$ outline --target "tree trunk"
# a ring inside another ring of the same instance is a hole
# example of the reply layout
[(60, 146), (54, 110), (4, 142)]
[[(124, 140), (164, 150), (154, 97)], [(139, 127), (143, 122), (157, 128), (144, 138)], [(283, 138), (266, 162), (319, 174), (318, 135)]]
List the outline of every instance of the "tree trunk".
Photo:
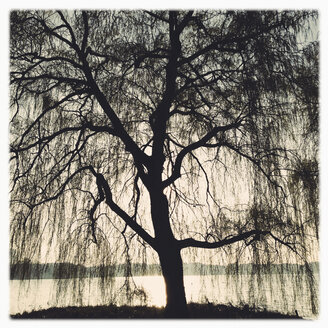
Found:
[(162, 269), (162, 273), (164, 277), (166, 290), (166, 303), (165, 316), (171, 318), (184, 318), (189, 317), (186, 300), (185, 293), (183, 278), (183, 266), (182, 259), (180, 254), (180, 250), (176, 249), (168, 245), (166, 249), (159, 252), (160, 263)]
[(166, 291), (166, 308), (165, 313), (166, 317), (175, 318), (183, 318), (188, 317), (188, 313), (183, 280), (183, 265), (180, 250), (177, 246), (177, 241), (173, 235), (170, 224), (167, 197), (160, 191), (154, 189), (151, 195), (151, 207), (152, 217), (155, 233), (156, 247), (159, 257), (163, 276), (165, 281)]

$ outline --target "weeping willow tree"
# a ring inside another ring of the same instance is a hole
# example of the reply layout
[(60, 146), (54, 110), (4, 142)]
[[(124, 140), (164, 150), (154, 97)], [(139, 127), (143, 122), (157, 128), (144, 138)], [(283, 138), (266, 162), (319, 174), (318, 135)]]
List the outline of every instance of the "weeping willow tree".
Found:
[(273, 264), (304, 264), (310, 278), (311, 262), (317, 260), (318, 240), (318, 45), (316, 38), (316, 12), (302, 11), (37, 11), (12, 11), (10, 17), (10, 75), (11, 117), (10, 129), (11, 175), (11, 262), (50, 260), (96, 266), (103, 277), (112, 274), (105, 269), (110, 265), (126, 262), (125, 276), (131, 276), (131, 262), (151, 263), (152, 259), (160, 263), (166, 287), (167, 316), (187, 316), (182, 261), (229, 264), (236, 275), (241, 264), (252, 263), (254, 275)]

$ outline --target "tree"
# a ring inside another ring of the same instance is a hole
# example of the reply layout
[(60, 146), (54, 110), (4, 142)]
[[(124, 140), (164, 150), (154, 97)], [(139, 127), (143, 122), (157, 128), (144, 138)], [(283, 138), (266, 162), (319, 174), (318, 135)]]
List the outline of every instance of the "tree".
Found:
[(304, 11), (187, 11), (12, 11), (10, 43), (11, 123), (10, 149), (11, 155), (11, 249), (15, 260), (44, 252), (45, 229), (53, 229), (46, 236), (49, 243), (58, 243), (64, 231), (69, 231), (70, 241), (59, 255), (75, 250), (79, 262), (87, 261), (81, 250), (91, 249), (96, 258), (100, 248), (104, 257), (118, 252), (121, 239), (127, 255), (133, 247), (147, 250), (152, 249), (157, 253), (166, 285), (168, 316), (187, 316), (181, 251), (187, 249), (237, 249), (239, 254), (248, 254), (253, 262), (276, 261), (275, 254), (286, 260), (290, 254), (295, 254), (306, 263), (316, 255), (315, 239), (309, 236), (318, 226), (317, 156), (318, 142), (318, 47), (315, 37), (307, 38), (308, 33), (315, 32), (316, 12)]

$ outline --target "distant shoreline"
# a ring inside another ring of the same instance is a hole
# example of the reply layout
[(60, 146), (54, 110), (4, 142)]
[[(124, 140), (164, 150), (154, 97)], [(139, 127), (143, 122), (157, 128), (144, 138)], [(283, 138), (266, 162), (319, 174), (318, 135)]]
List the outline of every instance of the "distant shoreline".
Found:
[[(68, 263), (49, 263), (45, 264), (35, 263), (25, 263), (20, 262), (10, 266), (10, 280), (54, 279), (86, 278), (109, 277), (123, 277), (127, 276), (127, 265), (121, 264), (113, 266), (95, 267), (89, 267)], [(268, 266), (248, 264), (231, 265), (227, 266), (196, 263), (184, 264), (184, 276), (196, 276), (236, 274), (252, 274), (256, 273), (271, 274), (280, 273), (306, 273), (306, 269), (304, 265), (294, 264), (272, 264)], [(140, 263), (133, 263), (129, 269), (131, 276), (158, 276), (162, 274), (159, 264), (144, 265)], [(314, 273), (319, 273), (319, 262), (309, 263), (309, 268)]]

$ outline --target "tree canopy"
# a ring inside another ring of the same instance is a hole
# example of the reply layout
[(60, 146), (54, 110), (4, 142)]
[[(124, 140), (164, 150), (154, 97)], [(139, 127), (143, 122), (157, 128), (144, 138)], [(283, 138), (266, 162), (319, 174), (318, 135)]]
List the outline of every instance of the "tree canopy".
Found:
[(317, 260), (318, 224), (318, 44), (316, 37), (316, 11), (37, 11), (12, 11), (10, 33), (10, 80), (11, 112), (10, 139), (11, 165), (11, 258), (14, 263), (27, 257), (35, 261), (50, 256), (58, 260), (76, 263), (105, 265), (125, 261), (157, 262), (156, 252), (160, 254), (170, 233), (184, 260), (223, 263), (306, 263)]

